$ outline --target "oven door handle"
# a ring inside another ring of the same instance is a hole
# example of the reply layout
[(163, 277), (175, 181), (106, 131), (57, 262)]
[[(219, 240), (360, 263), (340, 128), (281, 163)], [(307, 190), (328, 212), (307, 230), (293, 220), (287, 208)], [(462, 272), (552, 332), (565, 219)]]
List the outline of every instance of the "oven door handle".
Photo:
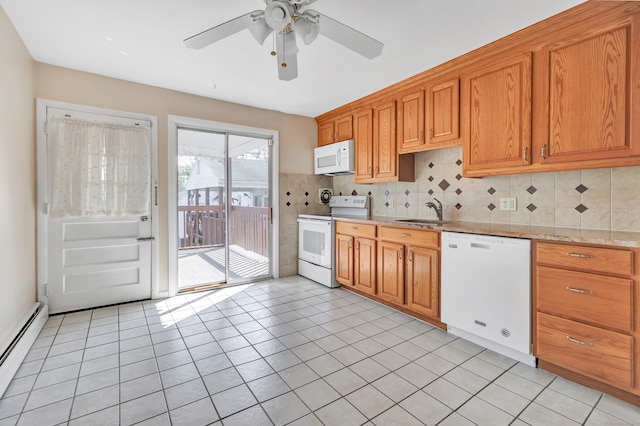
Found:
[(331, 226), (331, 220), (313, 219), (305, 219), (299, 218), (298, 217), (297, 222), (301, 223), (318, 224), (325, 224), (329, 226)]

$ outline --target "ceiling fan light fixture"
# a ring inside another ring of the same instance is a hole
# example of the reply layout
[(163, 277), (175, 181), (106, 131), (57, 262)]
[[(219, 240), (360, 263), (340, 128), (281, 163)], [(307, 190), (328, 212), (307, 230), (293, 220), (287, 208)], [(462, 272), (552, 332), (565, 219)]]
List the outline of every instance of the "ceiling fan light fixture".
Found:
[(261, 45), (263, 45), (267, 37), (271, 34), (273, 30), (266, 22), (263, 16), (261, 16), (253, 19), (255, 20), (250, 24), (248, 28), (250, 32), (256, 41)]
[(295, 23), (295, 31), (301, 38), (306, 45), (311, 44), (317, 37), (320, 31), (320, 27), (316, 17), (305, 13), (298, 18)]
[(291, 23), (293, 12), (293, 7), (288, 3), (281, 1), (273, 1), (268, 4), (265, 10), (264, 15), (266, 22), (273, 30), (281, 30)]

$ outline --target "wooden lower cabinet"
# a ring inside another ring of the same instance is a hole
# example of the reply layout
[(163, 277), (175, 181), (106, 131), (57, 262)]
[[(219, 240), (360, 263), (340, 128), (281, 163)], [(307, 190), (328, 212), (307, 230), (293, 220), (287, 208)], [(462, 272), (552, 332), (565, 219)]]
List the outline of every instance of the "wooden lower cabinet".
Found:
[(385, 300), (398, 304), (404, 304), (404, 254), (405, 248), (403, 244), (399, 243), (384, 241), (380, 241), (378, 252), (378, 287), (377, 296)]
[(422, 230), (415, 228), (403, 228), (383, 226), (378, 226), (378, 289), (377, 296), (385, 300), (404, 307), (410, 311), (432, 319), (438, 321), (440, 317), (439, 237), (439, 232)]
[(336, 222), (336, 281), (345, 286), (370, 294), (375, 294), (376, 288), (376, 226), (351, 223)]
[(440, 231), (377, 225), (372, 225), (359, 222), (345, 222), (338, 220), (336, 224), (336, 280), (346, 288), (355, 290), (362, 294), (443, 328), (444, 324), (440, 323), (440, 274), (439, 270), (440, 248)]
[(640, 275), (639, 250), (621, 247), (607, 247), (582, 244), (536, 241), (534, 245), (534, 354), (538, 359), (539, 367), (583, 384), (612, 394), (640, 406), (640, 372), (636, 365), (640, 356), (640, 319), (637, 312), (638, 296), (635, 287)]
[(434, 318), (439, 318), (440, 314), (439, 309), (440, 304), (439, 289), (439, 250), (430, 248), (409, 246), (407, 256), (407, 272), (406, 276), (407, 298), (407, 304), (409, 309)]

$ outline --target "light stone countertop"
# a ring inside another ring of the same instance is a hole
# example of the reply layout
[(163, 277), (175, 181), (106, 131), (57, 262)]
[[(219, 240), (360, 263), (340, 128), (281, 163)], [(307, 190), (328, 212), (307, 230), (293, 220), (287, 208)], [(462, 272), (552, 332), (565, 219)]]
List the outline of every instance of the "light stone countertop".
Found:
[(544, 240), (618, 246), (640, 248), (640, 232), (633, 232), (601, 230), (518, 225), (472, 222), (452, 221), (441, 224), (425, 224), (400, 222), (408, 218), (376, 216), (371, 216), (367, 219), (342, 217), (334, 217), (335, 220), (355, 222), (365, 222), (378, 225), (387, 225), (437, 230), (510, 237)]

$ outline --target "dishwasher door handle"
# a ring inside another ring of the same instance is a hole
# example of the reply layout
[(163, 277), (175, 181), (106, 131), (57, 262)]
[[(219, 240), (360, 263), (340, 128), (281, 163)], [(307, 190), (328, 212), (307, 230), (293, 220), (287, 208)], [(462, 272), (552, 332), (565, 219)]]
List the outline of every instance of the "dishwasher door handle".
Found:
[(473, 248), (489, 249), (492, 248), (488, 245), (476, 243), (472, 243), (471, 242), (470, 247)]

